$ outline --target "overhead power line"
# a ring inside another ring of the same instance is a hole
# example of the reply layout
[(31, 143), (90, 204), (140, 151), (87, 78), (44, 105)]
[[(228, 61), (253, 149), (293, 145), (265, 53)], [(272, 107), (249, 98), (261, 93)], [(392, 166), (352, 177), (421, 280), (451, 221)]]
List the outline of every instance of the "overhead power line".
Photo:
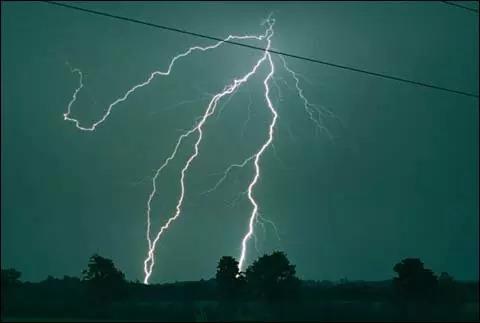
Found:
[[(267, 49), (260, 47), (232, 41), (225, 41), (221, 38), (198, 33), (156, 24), (149, 22), (122, 16), (112, 14), (105, 12), (75, 6), (68, 4), (51, 1), (41, 1), (47, 4), (54, 5), (83, 12), (131, 22), (148, 26), (201, 38), (218, 41), (222, 41), (229, 44), (257, 50), (265, 51)], [(476, 98), (479, 98), (478, 94), (452, 89), (431, 84), (407, 79), (395, 76), (370, 71), (354, 67), (347, 66), (321, 60), (273, 50), (269, 50), (269, 52), (280, 55), (306, 61), (320, 64), (337, 68), (365, 74), (385, 79), (388, 79), (411, 84), (435, 89)]]
[(442, 2), (449, 5), (464, 9), (469, 11), (474, 12), (478, 14), (478, 9), (471, 8), (457, 3), (458, 2), (448, 1), (440, 1)]

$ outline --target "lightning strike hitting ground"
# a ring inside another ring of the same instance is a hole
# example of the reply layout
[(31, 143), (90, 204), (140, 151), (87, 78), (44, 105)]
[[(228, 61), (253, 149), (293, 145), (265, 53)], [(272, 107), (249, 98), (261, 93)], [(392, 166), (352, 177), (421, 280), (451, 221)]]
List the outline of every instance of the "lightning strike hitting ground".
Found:
[[(241, 252), (239, 262), (239, 270), (244, 271), (247, 254), (247, 245), (254, 232), (254, 224), (266, 221), (273, 226), (278, 238), (278, 234), (275, 224), (269, 220), (260, 217), (258, 204), (254, 197), (253, 191), (260, 177), (260, 160), (264, 153), (272, 144), (274, 137), (274, 131), (278, 117), (278, 113), (272, 103), (270, 96), (270, 81), (274, 81), (275, 66), (270, 52), (271, 48), (271, 39), (274, 34), (273, 27), (276, 21), (269, 16), (262, 24), (267, 24), (264, 35), (257, 36), (252, 35), (238, 36), (230, 35), (222, 41), (210, 46), (203, 47), (195, 46), (176, 56), (171, 60), (166, 71), (155, 71), (143, 82), (132, 87), (122, 96), (109, 105), (102, 117), (90, 126), (81, 126), (79, 120), (70, 117), (72, 106), (77, 99), (77, 95), (84, 85), (82, 72), (78, 69), (71, 69), (72, 73), (79, 73), (79, 84), (67, 106), (67, 112), (63, 114), (65, 120), (74, 123), (77, 129), (92, 132), (108, 118), (115, 106), (127, 100), (129, 96), (141, 88), (150, 84), (156, 76), (169, 76), (178, 59), (188, 56), (196, 51), (204, 52), (218, 47), (226, 41), (233, 40), (251, 40), (266, 41), (266, 46), (262, 56), (254, 65), (250, 71), (242, 77), (235, 79), (220, 92), (213, 95), (202, 116), (197, 119), (193, 127), (183, 132), (178, 138), (172, 152), (155, 172), (152, 178), (152, 189), (148, 197), (146, 205), (147, 224), (146, 237), (148, 244), (147, 256), (144, 262), (144, 283), (148, 285), (155, 263), (155, 248), (161, 236), (181, 214), (185, 193), (185, 178), (190, 166), (199, 154), (199, 147), (203, 138), (203, 128), (209, 117), (215, 113), (219, 101), (225, 97), (231, 96), (254, 75), (263, 64), (268, 64), (269, 71), (263, 81), (264, 89), (264, 97), (272, 117), (267, 133), (267, 138), (257, 151), (240, 163), (231, 165), (224, 171), (222, 176), (212, 188), (204, 193), (213, 192), (227, 177), (232, 168), (242, 168), (252, 161), (254, 168), (254, 175), (245, 192), (252, 207), (248, 223), (248, 229), (241, 242)], [(152, 240), (151, 216), (152, 210), (151, 204), (157, 192), (157, 180), (160, 174), (176, 156), (179, 148), (185, 139), (195, 134), (196, 140), (193, 146), (193, 151), (180, 171), (180, 191), (174, 213), (159, 230)], [(309, 103), (299, 85), (299, 80), (296, 73), (289, 69), (282, 57), (283, 66), (295, 79), (297, 92), (304, 103), (304, 107), (310, 118), (317, 126), (327, 130), (314, 116), (313, 111), (314, 106)], [(246, 124), (250, 119), (250, 110), (252, 103), (250, 99), (248, 119), (242, 128), (242, 135)], [(278, 93), (281, 93), (278, 84), (274, 84), (278, 89)]]
[[(148, 256), (144, 263), (145, 278), (143, 282), (147, 285), (152, 272), (154, 264), (154, 253), (156, 245), (161, 235), (180, 214), (185, 192), (185, 187), (184, 182), (185, 174), (193, 160), (198, 156), (199, 150), (199, 145), (203, 137), (203, 126), (207, 120), (215, 111), (215, 109), (220, 99), (234, 92), (252, 76), (267, 58), (271, 61), (270, 53), (266, 50), (265, 53), (257, 62), (251, 71), (241, 78), (235, 80), (221, 92), (215, 95), (212, 99), (205, 112), (201, 121), (194, 127), (187, 132), (181, 135), (172, 154), (159, 169), (155, 175), (153, 181), (155, 184), (156, 178), (162, 169), (167, 165), (170, 160), (174, 158), (179, 146), (184, 138), (195, 132), (198, 132), (198, 137), (194, 147), (195, 152), (190, 157), (181, 171), (181, 180), (180, 178), (181, 190), (180, 197), (177, 203), (175, 214), (168, 220), (166, 224), (161, 227), (153, 242), (151, 242), (149, 235), (150, 230), (148, 228), (149, 249)], [(273, 23), (272, 21), (264, 36), (243, 36), (262, 40), (265, 36), (269, 45), (271, 41), (270, 39), (273, 35)], [(148, 213), (150, 213), (150, 203), (156, 190), (154, 184), (154, 189), (149, 199), (148, 206)]]
[(273, 106), (269, 94), (270, 90), (268, 83), (273, 75), (275, 70), (271, 55), (268, 51), (271, 47), (271, 38), (273, 35), (273, 29), (274, 19), (270, 24), (271, 33), (267, 39), (267, 45), (265, 55), (268, 59), (270, 67), (270, 71), (264, 81), (265, 91), (265, 97), (268, 106), (273, 116), (272, 120), (269, 126), (268, 139), (254, 156), (255, 175), (252, 181), (248, 187), (248, 197), (253, 207), (249, 223), (249, 230), (242, 240), (242, 247), (239, 262), (239, 271), (243, 271), (246, 255), (247, 243), (253, 233), (254, 222), (258, 211), (258, 205), (253, 196), (253, 190), (260, 176), (260, 170), (259, 161), (261, 157), (273, 140), (274, 129), (278, 116), (277, 112)]

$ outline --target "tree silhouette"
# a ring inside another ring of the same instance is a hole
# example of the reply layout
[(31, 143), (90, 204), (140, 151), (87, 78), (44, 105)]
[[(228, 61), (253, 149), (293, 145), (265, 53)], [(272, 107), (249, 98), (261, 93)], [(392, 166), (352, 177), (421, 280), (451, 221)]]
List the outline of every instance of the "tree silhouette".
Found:
[(453, 276), (443, 271), (438, 278), (438, 285), (440, 301), (445, 304), (453, 305), (458, 306), (463, 302), (462, 295), (459, 284), (454, 280)]
[(96, 302), (103, 303), (108, 302), (112, 300), (121, 298), (124, 294), (126, 286), (126, 280), (124, 274), (114, 266), (113, 261), (95, 254), (89, 258), (88, 268), (83, 271), (83, 281), (86, 282), (91, 295)]
[(290, 263), (285, 253), (277, 251), (269, 255), (265, 255), (257, 259), (251, 266), (247, 268), (246, 275), (247, 283), (251, 291), (255, 296), (269, 300), (280, 299), (284, 299), (290, 297), (294, 297), (299, 287), (299, 281), (296, 275), (295, 266)]
[(4, 313), (11, 302), (11, 300), (15, 300), (15, 295), (17, 287), (21, 284), (20, 280), (21, 274), (20, 272), (12, 268), (13, 269), (2, 269), (1, 272), (1, 313), (3, 317)]
[(224, 256), (220, 258), (217, 266), (216, 279), (218, 289), (222, 298), (227, 299), (234, 299), (239, 297), (242, 293), (245, 283), (245, 278), (239, 271), (238, 265), (239, 265), (238, 261), (234, 258), (229, 256)]
[(13, 269), (2, 269), (1, 272), (1, 283), (2, 287), (9, 287), (18, 285), (20, 282), (21, 273), (18, 271), (12, 268)]
[(398, 276), (394, 278), (394, 285), (400, 296), (406, 300), (418, 301), (423, 300), (431, 300), (435, 293), (438, 286), (438, 282), (437, 278), (430, 269), (424, 268), (424, 263), (417, 258), (406, 258), (394, 266), (394, 270)]

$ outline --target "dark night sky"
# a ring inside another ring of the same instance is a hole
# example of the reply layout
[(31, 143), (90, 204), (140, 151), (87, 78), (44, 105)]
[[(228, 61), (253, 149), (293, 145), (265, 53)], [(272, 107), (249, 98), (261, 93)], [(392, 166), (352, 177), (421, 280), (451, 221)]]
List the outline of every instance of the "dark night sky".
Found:
[[(156, 69), (164, 70), (173, 55), (195, 44), (206, 45), (209, 41), (60, 8), (42, 3), (2, 3), (2, 223), (1, 235), (2, 267), (16, 267), (26, 280), (38, 281), (48, 276), (79, 275), (94, 251), (113, 260), (129, 279), (143, 279), (143, 262), (147, 248), (145, 237), (145, 203), (150, 191), (153, 172), (170, 153), (181, 130), (189, 128), (208, 103), (208, 94), (220, 91), (233, 77), (245, 74), (262, 53), (229, 45), (208, 53), (192, 55), (177, 65), (171, 77), (159, 78), (116, 107), (111, 116), (95, 133), (81, 132), (61, 117), (79, 80), (65, 65), (66, 60), (86, 74), (85, 86), (71, 112), (87, 126), (100, 117), (107, 105)], [(270, 226), (257, 227), (259, 251), (285, 250), (301, 277), (308, 279), (387, 279), (393, 275), (392, 266), (404, 257), (419, 257), (435, 272), (447, 271), (458, 279), (478, 279), (478, 99), (376, 78), (290, 58), (289, 65), (304, 76), (303, 87), (307, 98), (330, 109), (341, 119), (343, 126), (330, 119), (327, 124), (338, 139), (332, 143), (310, 123), (296, 94), (279, 79), (283, 98), (272, 86), (273, 99), (280, 116), (274, 141), (275, 149), (268, 150), (261, 161), (262, 175), (255, 192), (263, 215), (277, 224), (280, 241)], [(272, 11), (277, 21), (272, 45), (278, 50), (478, 93), (478, 14), (436, 2), (401, 2), (275, 3), (81, 3), (77, 5), (221, 37), (229, 34), (262, 33), (261, 21)], [(239, 256), (240, 239), (245, 234), (250, 206), (244, 197), (231, 206), (238, 192), (244, 191), (252, 175), (252, 167), (234, 171), (219, 191), (201, 196), (219, 177), (211, 175), (248, 156), (264, 141), (270, 114), (263, 103), (260, 75), (237, 93), (219, 115), (213, 117), (206, 126), (201, 152), (186, 180), (187, 189), (184, 212), (159, 243), (152, 282), (212, 278), (220, 255)], [(153, 205), (156, 227), (165, 220), (174, 207), (179, 170), (191, 146), (185, 145), (178, 160), (159, 179), (160, 195)], [(243, 138), (241, 134), (250, 95), (253, 101), (252, 115)], [(294, 84), (280, 67), (277, 57), (277, 77)], [(248, 264), (258, 254), (250, 241)]]

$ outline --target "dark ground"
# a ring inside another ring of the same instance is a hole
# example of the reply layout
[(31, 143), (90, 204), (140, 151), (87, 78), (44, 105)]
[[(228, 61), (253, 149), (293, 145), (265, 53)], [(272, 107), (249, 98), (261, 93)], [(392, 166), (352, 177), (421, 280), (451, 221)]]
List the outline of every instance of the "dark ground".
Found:
[(447, 296), (441, 295), (428, 302), (404, 302), (396, 297), (392, 287), (392, 281), (374, 282), (352, 282), (344, 281), (339, 283), (302, 281), (299, 296), (292, 299), (270, 301), (262, 300), (252, 301), (248, 300), (226, 301), (217, 296), (215, 280), (200, 281), (146, 286), (138, 283), (129, 283), (122, 300), (91, 302), (85, 283), (76, 278), (66, 277), (62, 279), (51, 278), (39, 283), (22, 283), (7, 293), (2, 293), (2, 321), (122, 321), (219, 321), (224, 320), (247, 321), (399, 321), (407, 320), (419, 321), (479, 321), (478, 283), (456, 282), (455, 293), (450, 291)]

